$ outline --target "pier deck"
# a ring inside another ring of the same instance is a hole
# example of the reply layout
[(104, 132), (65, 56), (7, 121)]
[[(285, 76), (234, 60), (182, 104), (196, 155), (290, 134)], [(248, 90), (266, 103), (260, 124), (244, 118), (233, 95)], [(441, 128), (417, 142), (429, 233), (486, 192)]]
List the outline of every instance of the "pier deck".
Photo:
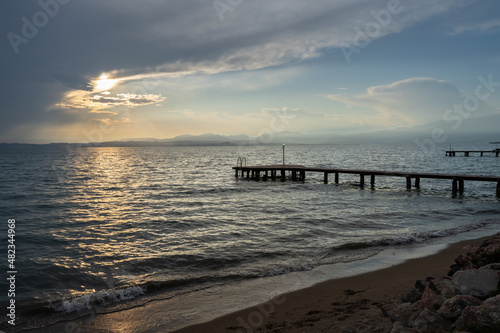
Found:
[(433, 173), (411, 172), (384, 171), (374, 170), (339, 169), (335, 168), (308, 167), (300, 165), (274, 165), (252, 166), (241, 166), (233, 167), (236, 177), (245, 177), (249, 179), (260, 180), (273, 180), (280, 179), (285, 180), (287, 172), (291, 173), (291, 180), (305, 180), (306, 176), (306, 172), (318, 172), (324, 174), (324, 184), (328, 183), (329, 174), (334, 174), (334, 180), (337, 185), (339, 181), (340, 174), (358, 174), (360, 177), (360, 185), (362, 188), (365, 184), (365, 176), (370, 176), (370, 184), (374, 186), (376, 176), (402, 177), (406, 178), (406, 188), (411, 190), (413, 178), (415, 188), (420, 188), (420, 179), (435, 179), (452, 180), (452, 192), (464, 192), (464, 181), (497, 182), (496, 195), (500, 198), (500, 176), (483, 176), (452, 174), (439, 174)]
[(497, 157), (499, 157), (500, 153), (500, 148), (496, 148), (498, 149), (488, 150), (447, 150), (446, 152), (446, 156), (452, 157), (456, 156), (456, 153), (461, 153), (465, 154), (462, 156), (466, 157), (470, 157), (470, 153), (480, 153), (481, 158), (482, 157), (486, 154), (493, 154)]

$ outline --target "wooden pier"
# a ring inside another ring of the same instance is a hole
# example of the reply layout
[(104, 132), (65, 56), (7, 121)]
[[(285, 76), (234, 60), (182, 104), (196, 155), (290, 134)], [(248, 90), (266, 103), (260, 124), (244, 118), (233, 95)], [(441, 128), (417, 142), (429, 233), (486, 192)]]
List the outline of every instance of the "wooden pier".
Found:
[(236, 177), (240, 176), (249, 179), (266, 181), (279, 179), (283, 181), (287, 179), (287, 173), (291, 175), (290, 179), (293, 181), (304, 181), (306, 178), (306, 172), (312, 172), (323, 173), (324, 177), (324, 183), (327, 184), (329, 175), (333, 173), (335, 184), (339, 184), (340, 174), (357, 174), (360, 178), (359, 182), (361, 187), (365, 187), (365, 177), (369, 177), (371, 187), (375, 185), (375, 176), (400, 177), (406, 178), (406, 188), (411, 189), (413, 180), (414, 188), (420, 188), (421, 179), (435, 179), (452, 180), (452, 193), (464, 192), (464, 181), (496, 182), (496, 196), (500, 198), (500, 177), (486, 176), (443, 174), (412, 172), (405, 172), (366, 170), (340, 169), (308, 167), (300, 165), (274, 165), (252, 166), (243, 166), (241, 162), (238, 166), (234, 167)]
[(446, 152), (446, 156), (452, 157), (456, 156), (456, 153), (463, 153), (464, 158), (465, 157), (469, 157), (471, 152), (472, 153), (479, 153), (482, 158), (485, 154), (493, 154), (497, 157), (499, 157), (500, 153), (500, 148), (496, 148), (498, 149), (488, 150), (461, 150), (463, 151), (447, 150)]

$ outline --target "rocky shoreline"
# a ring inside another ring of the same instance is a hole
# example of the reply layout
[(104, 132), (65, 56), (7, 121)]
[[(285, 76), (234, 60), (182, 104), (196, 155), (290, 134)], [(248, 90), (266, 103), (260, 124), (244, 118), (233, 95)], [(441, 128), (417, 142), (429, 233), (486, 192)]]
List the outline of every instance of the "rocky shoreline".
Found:
[(381, 306), (383, 315), (390, 318), (393, 323), (391, 333), (404, 333), (417, 332), (421, 333), (434, 332), (493, 332), (500, 332), (500, 292), (499, 288), (500, 276), (500, 232), (477, 247), (468, 247), (468, 252), (457, 257), (447, 276), (428, 277), (424, 280), (417, 280), (414, 288), (404, 295), (400, 301)]

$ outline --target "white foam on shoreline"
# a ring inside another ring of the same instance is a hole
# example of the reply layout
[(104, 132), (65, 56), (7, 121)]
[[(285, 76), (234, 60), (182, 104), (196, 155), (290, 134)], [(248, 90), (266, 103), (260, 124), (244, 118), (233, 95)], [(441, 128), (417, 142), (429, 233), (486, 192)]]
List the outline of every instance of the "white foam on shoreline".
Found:
[(90, 310), (94, 304), (95, 305), (105, 306), (111, 303), (115, 303), (130, 300), (145, 293), (145, 290), (141, 287), (136, 286), (123, 289), (116, 289), (96, 292), (72, 298), (67, 300), (63, 300), (61, 306), (55, 309), (56, 311), (70, 313), (75, 311)]

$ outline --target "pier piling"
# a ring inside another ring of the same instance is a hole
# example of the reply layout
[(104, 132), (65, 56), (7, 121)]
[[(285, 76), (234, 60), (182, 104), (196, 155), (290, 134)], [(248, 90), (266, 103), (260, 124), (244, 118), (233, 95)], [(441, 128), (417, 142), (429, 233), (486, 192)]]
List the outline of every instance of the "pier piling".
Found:
[[(365, 187), (365, 176), (370, 176), (370, 183), (373, 188), (375, 185), (375, 176), (402, 177), (406, 178), (406, 188), (411, 191), (412, 185), (412, 179), (415, 179), (414, 187), (419, 189), (421, 184), (421, 178), (434, 179), (452, 180), (452, 191), (455, 196), (457, 192), (464, 193), (464, 181), (469, 181), (496, 182), (496, 196), (500, 198), (500, 176), (459, 175), (416, 172), (405, 172), (405, 173), (390, 171), (344, 169), (307, 167), (299, 165), (278, 165), (256, 166), (242, 166), (240, 165), (235, 167), (235, 176), (239, 177), (241, 170), (241, 177), (245, 177), (245, 171), (247, 179), (261, 180), (268, 180), (269, 176), (273, 180), (280, 178), (283, 182), (287, 179), (286, 175), (288, 170), (291, 175), (290, 179), (294, 181), (305, 181), (306, 176), (306, 172), (323, 172), (323, 182), (327, 185), (329, 173), (333, 173), (335, 177), (334, 180), (335, 184), (339, 184), (340, 173), (359, 175), (359, 183), (360, 187)], [(279, 177), (277, 174), (278, 170), (280, 173)]]

